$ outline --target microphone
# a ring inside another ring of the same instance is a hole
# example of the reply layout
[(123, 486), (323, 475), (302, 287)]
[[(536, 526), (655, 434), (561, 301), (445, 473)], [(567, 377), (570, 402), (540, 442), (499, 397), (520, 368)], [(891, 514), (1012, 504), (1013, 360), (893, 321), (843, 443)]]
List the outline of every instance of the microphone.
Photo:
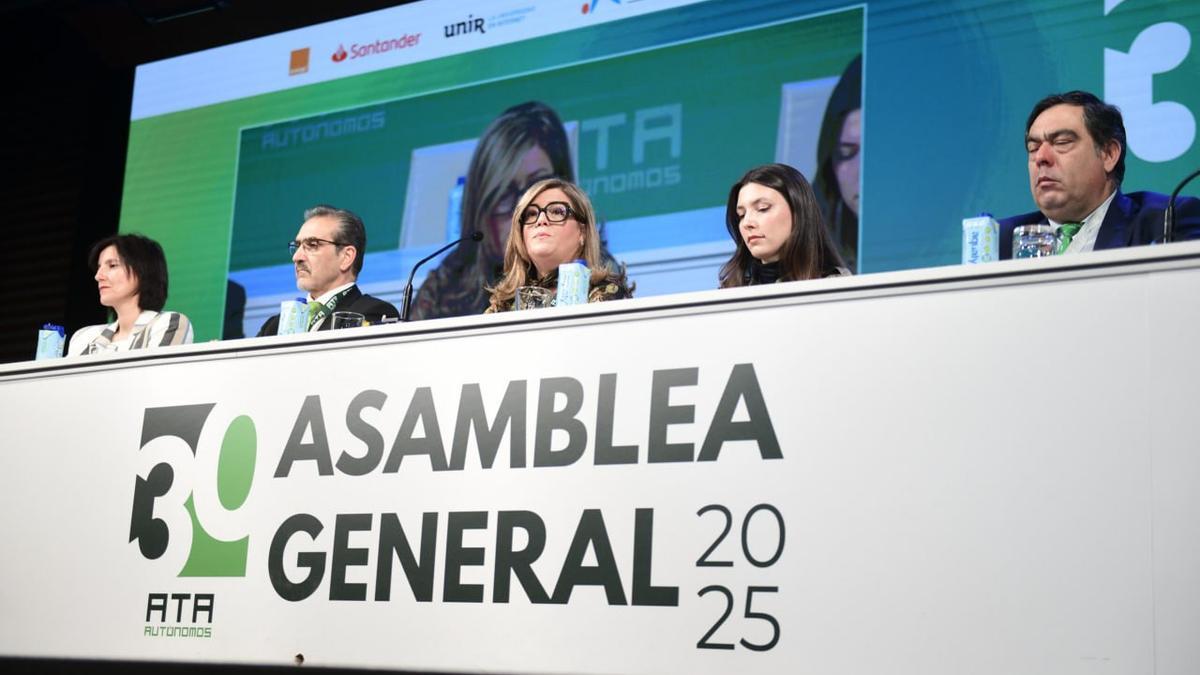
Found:
[(459, 244), (467, 241), (478, 242), (484, 240), (484, 234), (480, 231), (476, 231), (472, 235), (450, 242), (424, 258), (418, 261), (413, 267), (404, 290), (400, 318), (400, 322), (407, 322), (409, 319), (412, 299), (413, 285), (413, 280), (416, 272), (423, 264), (436, 257), (447, 250)]
[(1193, 179), (1200, 175), (1200, 169), (1189, 175), (1178, 185), (1170, 196), (1164, 216), (1163, 243), (1171, 243), (1174, 235), (1175, 216), (1174, 209), (1175, 199), (1184, 187)]

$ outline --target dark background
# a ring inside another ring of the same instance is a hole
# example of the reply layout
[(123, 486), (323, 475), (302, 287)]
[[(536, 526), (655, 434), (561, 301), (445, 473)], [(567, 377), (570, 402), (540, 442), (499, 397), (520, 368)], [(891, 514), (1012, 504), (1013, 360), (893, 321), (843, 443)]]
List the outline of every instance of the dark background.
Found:
[(76, 328), (108, 320), (85, 257), (92, 243), (118, 230), (134, 70), (140, 64), (410, 2), (403, 0), (8, 0), (0, 2), (2, 93), (0, 104), (4, 134), (1, 157), (0, 202), (6, 227), (0, 246), (0, 276), (7, 284), (0, 319), (0, 363), (33, 359), (39, 326), (47, 322), (65, 325), (69, 336)]

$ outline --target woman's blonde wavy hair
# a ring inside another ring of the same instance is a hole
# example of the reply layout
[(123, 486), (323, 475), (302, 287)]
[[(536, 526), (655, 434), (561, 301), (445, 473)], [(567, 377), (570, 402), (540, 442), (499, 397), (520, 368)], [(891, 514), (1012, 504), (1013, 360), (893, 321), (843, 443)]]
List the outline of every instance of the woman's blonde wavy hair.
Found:
[(531, 284), (538, 279), (537, 271), (526, 249), (520, 215), (539, 195), (548, 190), (557, 188), (565, 192), (571, 211), (571, 215), (579, 225), (583, 240), (581, 251), (574, 258), (582, 258), (590, 271), (590, 283), (595, 285), (610, 277), (613, 273), (605, 263), (601, 253), (601, 244), (596, 222), (595, 212), (587, 195), (572, 182), (559, 178), (550, 178), (535, 183), (519, 198), (511, 220), (511, 227), (504, 255), (504, 272), (499, 282), (490, 291), (489, 310), (495, 312), (512, 302), (517, 288)]

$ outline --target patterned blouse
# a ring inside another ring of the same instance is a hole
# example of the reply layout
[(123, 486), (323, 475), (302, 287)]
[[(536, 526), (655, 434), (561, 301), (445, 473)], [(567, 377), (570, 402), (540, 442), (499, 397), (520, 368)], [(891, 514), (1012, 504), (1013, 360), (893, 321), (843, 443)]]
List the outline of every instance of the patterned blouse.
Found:
[[(631, 298), (635, 289), (627, 287), (623, 271), (618, 274), (611, 274), (598, 283), (592, 283), (588, 296), (588, 304), (592, 303)], [(550, 290), (555, 290), (557, 285), (557, 270), (553, 270), (529, 285), (536, 286)], [(511, 311), (514, 306), (514, 298), (510, 297), (499, 304), (496, 310), (489, 306), (484, 313), (493, 313), (493, 311)]]

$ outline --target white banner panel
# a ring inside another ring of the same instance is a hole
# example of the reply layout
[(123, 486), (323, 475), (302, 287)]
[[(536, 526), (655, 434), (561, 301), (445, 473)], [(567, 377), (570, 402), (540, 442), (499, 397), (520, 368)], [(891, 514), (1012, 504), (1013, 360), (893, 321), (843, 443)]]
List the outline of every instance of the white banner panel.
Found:
[(0, 395), (6, 432), (0, 517), (7, 546), (0, 568), (0, 653), (7, 655), (282, 663), (472, 671), (558, 673), (865, 673), (1193, 673), (1200, 667), (1196, 641), (1187, 637), (1199, 615), (1197, 440), (1198, 358), (1192, 349), (1160, 346), (1199, 337), (1200, 244), (812, 282), (360, 330), (188, 347), (167, 353), (0, 367)]

